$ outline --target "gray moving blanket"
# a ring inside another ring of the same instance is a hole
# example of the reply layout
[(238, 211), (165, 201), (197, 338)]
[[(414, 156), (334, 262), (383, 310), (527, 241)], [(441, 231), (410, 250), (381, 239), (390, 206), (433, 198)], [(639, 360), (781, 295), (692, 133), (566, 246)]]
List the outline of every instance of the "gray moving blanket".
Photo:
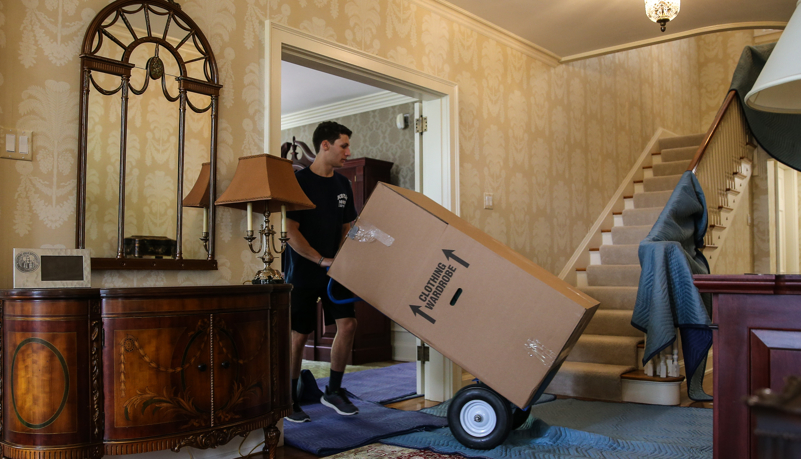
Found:
[(745, 96), (752, 88), (776, 44), (767, 44), (756, 46), (748, 46), (744, 48), (732, 79), (730, 90), (736, 91), (744, 111), (748, 125), (753, 135), (765, 151), (774, 158), (786, 165), (796, 170), (801, 170), (801, 115), (765, 112), (752, 109), (744, 103)]
[(711, 301), (704, 301), (693, 283), (692, 274), (709, 274), (709, 265), (701, 252), (708, 223), (705, 197), (698, 180), (692, 172), (686, 170), (647, 237), (640, 243), (638, 253), (642, 269), (636, 302), (631, 324), (647, 334), (643, 364), (676, 341), (676, 327), (681, 330), (685, 366), (688, 377), (688, 393), (693, 400), (712, 400), (703, 391), (702, 387), (707, 353), (711, 344)]

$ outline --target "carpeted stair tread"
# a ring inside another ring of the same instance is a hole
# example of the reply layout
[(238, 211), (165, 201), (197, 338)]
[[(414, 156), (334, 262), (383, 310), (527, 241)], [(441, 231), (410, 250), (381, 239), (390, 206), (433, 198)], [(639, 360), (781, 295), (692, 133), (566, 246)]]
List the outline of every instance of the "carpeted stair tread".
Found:
[(597, 335), (585, 333), (580, 337), (568, 356), (566, 360), (576, 362), (585, 362), (615, 365), (637, 365), (638, 344), (643, 341), (644, 337)]
[(588, 286), (581, 288), (581, 291), (601, 302), (599, 308), (596, 314), (602, 310), (620, 310), (633, 311), (635, 305), (637, 293), (637, 286)]
[(699, 146), (703, 141), (706, 134), (702, 133), (700, 134), (696, 134), (663, 138), (659, 140), (659, 145), (661, 150), (693, 146)]
[(632, 310), (598, 309), (583, 334), (596, 335), (625, 336), (644, 338), (644, 333), (631, 326)]
[(587, 275), (588, 285), (595, 286), (638, 286), (641, 269), (640, 264), (633, 264), (629, 265), (592, 265), (588, 266), (586, 271)]
[(639, 244), (628, 244), (626, 245), (602, 245), (599, 250), (600, 254), (601, 262), (604, 265), (620, 265), (637, 264), (639, 263), (638, 252)]
[(551, 394), (614, 401), (622, 401), (622, 382), (620, 375), (635, 370), (636, 366), (616, 365), (609, 365), (593, 363), (565, 361), (557, 374), (547, 388), (546, 392)]
[(645, 192), (666, 191), (673, 191), (677, 185), (682, 175), (676, 175), (674, 176), (649, 177), (643, 178), (643, 188)]
[(633, 197), (634, 208), (664, 207), (668, 201), (672, 193), (672, 190), (664, 190), (666, 191), (647, 192), (635, 193)]
[(627, 209), (623, 210), (622, 215), (623, 222), (625, 226), (638, 226), (647, 225), (651, 226), (654, 224), (661, 213), (663, 207), (651, 207), (653, 208)]
[(663, 163), (667, 162), (688, 160), (692, 160), (699, 148), (698, 144), (693, 146), (683, 147), (667, 149), (661, 151), (661, 160)]
[(641, 225), (637, 226), (614, 226), (611, 231), (613, 244), (616, 245), (625, 245), (634, 244), (638, 245), (649, 233), (653, 225)]
[(680, 175), (685, 171), (686, 171), (690, 164), (691, 160), (686, 160), (684, 161), (676, 161), (664, 163), (659, 163), (653, 164), (653, 177), (663, 176)]

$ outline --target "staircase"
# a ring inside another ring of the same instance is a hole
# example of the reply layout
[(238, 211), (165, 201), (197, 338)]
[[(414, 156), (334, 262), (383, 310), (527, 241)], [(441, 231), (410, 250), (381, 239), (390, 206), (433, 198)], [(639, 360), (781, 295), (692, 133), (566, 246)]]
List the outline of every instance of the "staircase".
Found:
[[(633, 194), (623, 197), (623, 209), (613, 213), (611, 229), (602, 229), (599, 243), (590, 249), (589, 263), (585, 269), (577, 269), (575, 280), (580, 289), (600, 302), (599, 309), (546, 391), (551, 394), (615, 401), (630, 401), (624, 395), (623, 380), (627, 378), (639, 381), (647, 380), (638, 369), (642, 367), (638, 348), (644, 340), (644, 335), (630, 324), (636, 299), (640, 273), (638, 250), (640, 241), (646, 237), (668, 200), (683, 173), (688, 167), (705, 136), (705, 134), (661, 138), (650, 159), (633, 180)], [(677, 386), (683, 378), (668, 378), (660, 381)]]

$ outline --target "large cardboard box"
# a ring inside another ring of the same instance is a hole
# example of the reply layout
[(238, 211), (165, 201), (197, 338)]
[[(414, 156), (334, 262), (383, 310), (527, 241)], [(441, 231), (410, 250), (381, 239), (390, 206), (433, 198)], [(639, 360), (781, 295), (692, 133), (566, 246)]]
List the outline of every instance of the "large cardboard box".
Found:
[(356, 224), (361, 230), (345, 241), (329, 271), (330, 276), (518, 406), (525, 407), (543, 384), (547, 384), (570, 351), (596, 310), (598, 302), (478, 229), (423, 195), (412, 191), (380, 183), (365, 206)]

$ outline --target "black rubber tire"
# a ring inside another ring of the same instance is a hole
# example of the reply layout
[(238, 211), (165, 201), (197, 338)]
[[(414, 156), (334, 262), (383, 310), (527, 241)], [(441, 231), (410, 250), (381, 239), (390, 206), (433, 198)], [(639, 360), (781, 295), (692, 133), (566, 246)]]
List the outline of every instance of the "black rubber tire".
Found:
[(519, 408), (515, 406), (512, 406), (512, 425), (511, 429), (515, 430), (522, 426), (528, 419), (529, 415), (529, 411), (524, 411)]
[[(504, 442), (512, 430), (512, 413), (511, 404), (504, 398), (485, 385), (472, 385), (463, 388), (455, 395), (448, 409), (448, 421), (451, 431), (456, 439), (465, 446), (474, 449), (492, 449)], [(462, 424), (461, 417), (463, 408), (469, 403), (474, 401), (483, 402), (484, 406), (491, 409), (495, 417), (495, 426), (490, 432), (481, 436), (476, 436), (467, 431)]]

